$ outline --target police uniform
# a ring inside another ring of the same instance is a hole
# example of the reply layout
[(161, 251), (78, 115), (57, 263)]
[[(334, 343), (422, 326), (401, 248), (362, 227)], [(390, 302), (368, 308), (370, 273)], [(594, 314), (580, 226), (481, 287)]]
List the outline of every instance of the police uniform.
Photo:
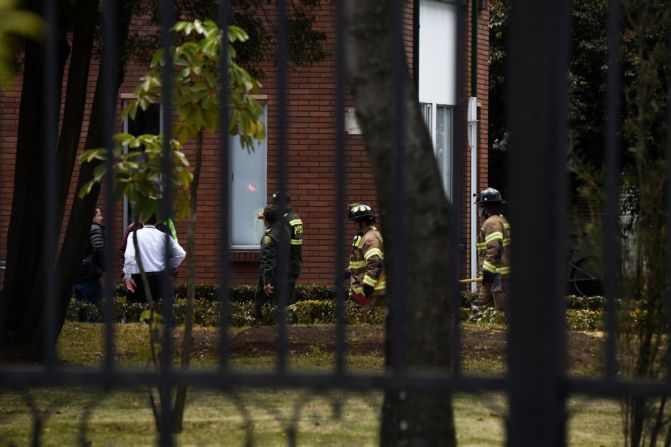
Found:
[(293, 303), (295, 299), (295, 285), (297, 280), (301, 273), (303, 260), (302, 257), (303, 232), (304, 230), (303, 223), (299, 216), (294, 211), (289, 208), (285, 215), (290, 235), (290, 241), (289, 264), (288, 271), (289, 293), (288, 300), (289, 304)]
[(352, 297), (364, 295), (364, 285), (371, 286), (375, 292), (369, 297), (371, 304), (378, 305), (383, 303), (386, 292), (386, 279), (384, 265), (383, 240), (380, 232), (375, 225), (371, 225), (364, 232), (360, 232), (355, 235), (353, 241), (349, 264), (350, 280), (350, 289)]
[(494, 214), (487, 218), (480, 229), (477, 247), (481, 271), (501, 275), (501, 292), (492, 292), (492, 284), (483, 282), (476, 300), (473, 304), (477, 307), (494, 304), (497, 309), (504, 310), (507, 302), (507, 279), (510, 273), (509, 258), (511, 231), (509, 223), (502, 214)]
[[(277, 251), (278, 243), (281, 239), (281, 231), (287, 231), (285, 226), (275, 224), (266, 229), (261, 241), (260, 262), (260, 272), (254, 299), (255, 303), (255, 315), (257, 319), (260, 317), (260, 310), (262, 305), (267, 302), (272, 301), (276, 303), (275, 294), (273, 293), (269, 296), (265, 294), (263, 289), (265, 284), (270, 284), (277, 290)], [(288, 234), (284, 234), (284, 240), (288, 240)]]

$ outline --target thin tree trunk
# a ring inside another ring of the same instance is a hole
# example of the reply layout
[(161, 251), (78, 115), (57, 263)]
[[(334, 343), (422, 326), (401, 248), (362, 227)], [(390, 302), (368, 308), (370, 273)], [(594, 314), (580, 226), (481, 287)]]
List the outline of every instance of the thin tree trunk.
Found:
[[(44, 195), (44, 132), (38, 127), (44, 123), (45, 109), (43, 89), (45, 79), (44, 46), (29, 40), (25, 43), (23, 79), (19, 116), (11, 218), (8, 233), (8, 247), (4, 283), (0, 305), (0, 350), (11, 349), (18, 355), (27, 351), (27, 342), (31, 339), (22, 332), (26, 321), (37, 306), (41, 306), (43, 297), (39, 296), (39, 303), (35, 302), (36, 298), (31, 295), (32, 287), (39, 274), (39, 261), (42, 257), (43, 239), (43, 208), (40, 204)], [(59, 56), (57, 70), (57, 86), (62, 80), (65, 61), (70, 50), (62, 33), (59, 37)], [(60, 91), (55, 104), (60, 104)], [(61, 110), (57, 105), (56, 115)]]
[[(347, 3), (347, 41), (349, 81), (374, 176), (382, 223), (389, 290), (393, 291), (400, 280), (392, 275), (394, 262), (402, 263), (407, 281), (401, 318), (404, 322), (405, 364), (410, 368), (440, 368), (446, 372), (450, 365), (449, 326), (451, 312), (449, 295), (443, 279), (450, 268), (449, 218), (450, 212), (430, 140), (420, 114), (419, 107), (408, 73), (406, 57), (402, 58), (403, 89), (398, 91), (392, 83), (393, 61), (392, 49), (400, 50), (401, 40), (394, 40), (391, 24), (392, 0), (352, 0)], [(380, 444), (384, 446), (455, 446), (456, 442), (451, 396), (446, 393), (425, 394), (398, 390), (386, 392), (383, 408)], [(401, 94), (405, 118), (402, 123), (404, 136), (405, 197), (394, 197), (392, 188), (393, 166), (394, 130), (398, 124), (394, 121), (395, 99)], [(404, 205), (405, 240), (396, 240), (391, 232), (392, 206)], [(405, 244), (406, 259), (395, 259), (394, 248), (399, 244)], [(397, 344), (387, 331), (387, 366), (390, 352)]]
[(65, 203), (70, 187), (73, 170), (80, 141), (87, 94), (91, 59), (97, 26), (96, 20), (90, 20), (97, 15), (99, 0), (78, 0), (75, 9), (74, 20), (78, 25), (73, 29), (72, 40), (72, 55), (69, 63), (68, 80), (64, 102), (63, 117), (56, 158), (58, 165), (59, 179), (59, 187), (57, 191), (58, 228), (60, 234), (65, 208)]
[(658, 445), (657, 443), (657, 439), (665, 423), (664, 420), (664, 411), (667, 398), (666, 396), (662, 396), (659, 405), (656, 418), (652, 426), (651, 434), (650, 439), (650, 447), (654, 447)]
[[(192, 338), (194, 319), (195, 277), (195, 233), (197, 198), (197, 194), (202, 163), (203, 139), (202, 131), (200, 131), (197, 137), (195, 169), (194, 176), (191, 186), (191, 214), (188, 227), (187, 251), (188, 261), (187, 298), (184, 327), (184, 331), (181, 362), (181, 367), (183, 371), (189, 370), (192, 347)], [(183, 430), (183, 423), (187, 392), (187, 388), (184, 384), (177, 387), (173, 413), (174, 433), (181, 433)]]
[[(101, 187), (97, 183), (88, 195), (83, 198), (76, 197), (73, 204), (56, 268), (58, 281), (57, 297), (58, 303), (57, 327), (59, 334), (64, 323), (68, 305), (71, 297), (71, 286), (73, 282), (83, 254), (85, 250), (92, 217), (94, 213)], [(115, 93), (123, 81), (125, 74), (125, 65), (127, 61), (125, 50), (132, 13), (138, 0), (126, 0), (119, 3), (117, 35), (118, 39), (117, 44), (119, 49), (116, 62), (117, 76), (115, 88)], [(99, 147), (103, 145), (102, 134), (103, 125), (102, 120), (102, 82), (99, 74), (94, 96), (86, 142), (86, 148)], [(87, 163), (81, 165), (76, 191), (79, 191), (84, 184), (92, 178), (96, 163)], [(41, 318), (40, 323), (34, 331), (32, 348), (37, 348), (44, 322)], [(109, 266), (110, 273), (113, 267)]]

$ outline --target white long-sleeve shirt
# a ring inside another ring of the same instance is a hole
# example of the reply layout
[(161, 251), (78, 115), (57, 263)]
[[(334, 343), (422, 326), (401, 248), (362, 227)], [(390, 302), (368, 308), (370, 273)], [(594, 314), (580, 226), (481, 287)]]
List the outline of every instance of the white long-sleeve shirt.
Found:
[[(158, 272), (166, 270), (165, 253), (165, 243), (166, 237), (169, 241), (170, 247), (170, 258), (167, 264), (170, 269), (174, 269), (178, 267), (184, 259), (186, 255), (185, 251), (172, 237), (150, 225), (146, 225), (137, 231), (138, 243), (138, 247), (140, 251), (145, 272)], [(141, 273), (137, 262), (133, 235), (132, 231), (128, 236), (124, 258), (124, 278), (129, 279), (131, 275)]]

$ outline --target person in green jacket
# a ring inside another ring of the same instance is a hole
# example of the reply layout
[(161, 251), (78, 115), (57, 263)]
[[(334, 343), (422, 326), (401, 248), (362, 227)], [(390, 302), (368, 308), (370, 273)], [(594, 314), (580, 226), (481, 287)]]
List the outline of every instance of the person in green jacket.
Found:
[(254, 298), (255, 306), (255, 320), (258, 322), (261, 318), (261, 309), (264, 304), (270, 302), (277, 304), (277, 300), (274, 292), (278, 282), (277, 255), (277, 251), (280, 241), (289, 242), (289, 233), (287, 227), (283, 225), (277, 225), (278, 221), (278, 212), (276, 208), (268, 206), (264, 208), (263, 215), (265, 231), (261, 241), (260, 264), (260, 272)]

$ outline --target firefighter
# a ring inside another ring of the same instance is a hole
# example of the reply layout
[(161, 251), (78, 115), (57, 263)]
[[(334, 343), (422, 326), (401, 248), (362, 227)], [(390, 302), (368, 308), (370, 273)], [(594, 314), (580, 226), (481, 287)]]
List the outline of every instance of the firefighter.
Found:
[(477, 246), (482, 282), (478, 295), (472, 304), (473, 310), (478, 311), (485, 307), (493, 304), (496, 309), (505, 310), (507, 299), (507, 278), (510, 272), (509, 260), (511, 233), (510, 225), (503, 214), (503, 202), (501, 193), (494, 188), (488, 187), (475, 196), (480, 216), (485, 219), (479, 233)]
[(383, 240), (380, 232), (375, 225), (375, 213), (369, 205), (363, 203), (349, 204), (348, 216), (350, 220), (355, 221), (358, 225), (358, 231), (353, 238), (352, 249), (350, 257), (348, 271), (350, 278), (350, 295), (353, 301), (361, 305), (380, 305), (384, 303), (386, 285), (384, 263)]

